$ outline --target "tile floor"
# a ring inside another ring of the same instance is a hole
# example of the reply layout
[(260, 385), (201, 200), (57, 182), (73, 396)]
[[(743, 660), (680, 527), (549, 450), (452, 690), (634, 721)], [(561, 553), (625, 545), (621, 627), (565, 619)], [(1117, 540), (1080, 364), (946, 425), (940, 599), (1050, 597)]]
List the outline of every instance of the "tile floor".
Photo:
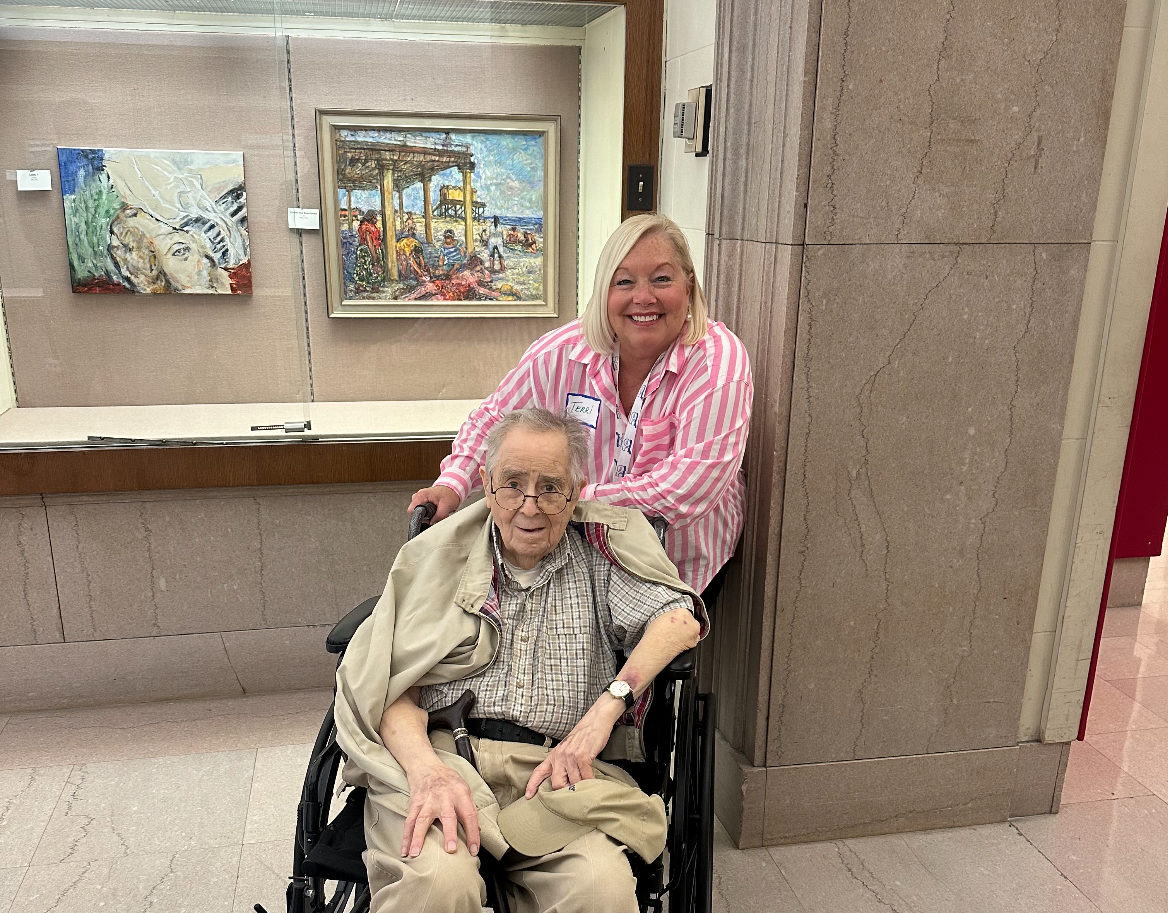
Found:
[[(283, 913), (284, 880), (290, 868), (291, 825), (308, 751), (330, 695), (315, 690), (252, 697), (0, 716), (0, 913), (146, 913), (245, 913), (258, 901), (272, 913)], [(1154, 558), (1143, 607), (1109, 611), (1086, 741), (1073, 744), (1060, 813), (995, 825), (739, 851), (718, 827), (715, 866), (715, 910), (727, 913), (1168, 913), (1168, 560)]]

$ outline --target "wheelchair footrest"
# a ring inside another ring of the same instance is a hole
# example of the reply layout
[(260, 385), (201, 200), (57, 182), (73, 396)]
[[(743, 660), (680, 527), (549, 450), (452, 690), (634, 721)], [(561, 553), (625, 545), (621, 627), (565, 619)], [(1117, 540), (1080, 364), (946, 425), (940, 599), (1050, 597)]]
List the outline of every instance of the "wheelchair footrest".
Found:
[(364, 812), (365, 788), (356, 788), (351, 790), (341, 811), (322, 831), (319, 838), (306, 855), (303, 866), (304, 873), (312, 877), (360, 883), (366, 883), (367, 875), (361, 854), (366, 848), (363, 820)]

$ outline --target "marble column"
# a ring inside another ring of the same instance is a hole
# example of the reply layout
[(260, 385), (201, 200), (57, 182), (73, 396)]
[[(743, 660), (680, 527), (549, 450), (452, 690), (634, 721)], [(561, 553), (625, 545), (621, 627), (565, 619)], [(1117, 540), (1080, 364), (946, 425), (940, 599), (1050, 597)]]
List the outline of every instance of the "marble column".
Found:
[(1121, 0), (912, 0), (876, 5), (844, 0), (721, 1), (718, 13), (707, 270), (713, 311), (744, 339), (755, 365), (756, 403), (747, 463), (750, 496), (747, 528), (717, 621), (714, 682), (721, 704), (717, 804), (740, 846), (988, 821), (1056, 804), (1064, 746), (1018, 745), (1019, 714), (1125, 5)]

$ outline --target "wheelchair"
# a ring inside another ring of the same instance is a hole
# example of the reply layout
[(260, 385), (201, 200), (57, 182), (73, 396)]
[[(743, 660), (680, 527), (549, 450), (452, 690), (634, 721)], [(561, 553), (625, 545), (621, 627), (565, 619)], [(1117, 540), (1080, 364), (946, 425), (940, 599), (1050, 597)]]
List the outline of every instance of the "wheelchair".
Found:
[[(637, 883), (637, 899), (641, 913), (710, 913), (712, 892), (714, 731), (716, 706), (713, 694), (696, 694), (695, 649), (679, 655), (654, 681), (654, 696), (644, 723), (645, 762), (623, 763), (645, 792), (662, 795), (669, 817), (665, 852), (648, 863), (631, 853), (627, 854)], [(292, 873), (286, 893), (287, 913), (362, 913), (369, 908), (370, 897), (362, 855), (365, 848), (363, 817), (365, 789), (351, 788), (340, 810), (331, 818), (333, 799), (343, 755), (337, 742), (332, 708), (328, 710), (311, 753), (298, 807)], [(326, 650), (340, 659), (358, 627), (372, 612), (379, 597), (371, 597), (350, 611), (326, 636)], [(409, 535), (411, 539), (429, 524), (424, 507), (419, 507), (411, 518)], [(664, 536), (664, 522), (654, 521), (659, 537)], [(488, 905), (497, 910), (496, 901), (489, 890)], [(268, 913), (257, 904), (256, 913)]]

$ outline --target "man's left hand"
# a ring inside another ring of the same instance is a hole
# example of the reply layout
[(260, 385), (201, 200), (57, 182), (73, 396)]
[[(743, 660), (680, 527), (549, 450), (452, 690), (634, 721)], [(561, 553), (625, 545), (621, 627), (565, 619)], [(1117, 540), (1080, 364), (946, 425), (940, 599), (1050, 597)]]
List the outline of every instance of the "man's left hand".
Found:
[(528, 799), (532, 798), (543, 781), (549, 779), (552, 789), (559, 789), (586, 779), (593, 779), (592, 763), (606, 745), (616, 722), (625, 710), (623, 701), (605, 694), (589, 709), (569, 734), (552, 750), (544, 761), (535, 768), (526, 786), (525, 795)]

